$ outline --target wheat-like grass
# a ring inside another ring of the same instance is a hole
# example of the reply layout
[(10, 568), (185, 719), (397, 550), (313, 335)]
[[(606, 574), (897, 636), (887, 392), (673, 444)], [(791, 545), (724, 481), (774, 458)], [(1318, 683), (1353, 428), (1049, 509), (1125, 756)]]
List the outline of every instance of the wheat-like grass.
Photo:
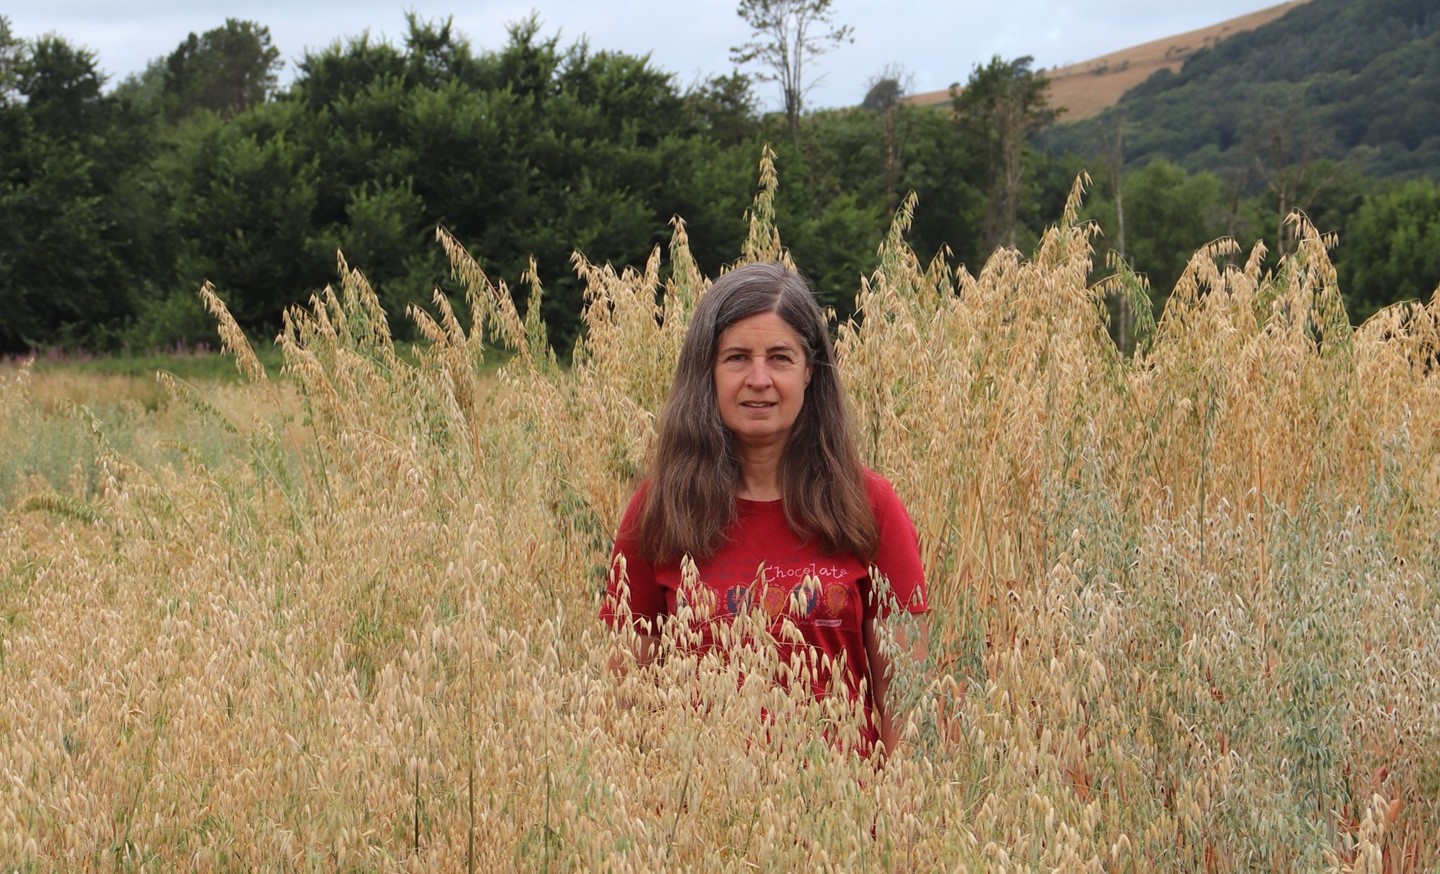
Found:
[[(779, 663), (764, 627), (736, 623), (729, 659), (692, 656), (672, 630), (658, 665), (612, 674), (617, 643), (595, 618), (611, 538), (625, 499), (649, 457), (654, 424), (689, 312), (706, 287), (678, 221), (668, 251), (623, 271), (576, 257), (586, 296), (584, 341), (564, 368), (545, 344), (534, 296), (526, 319), (453, 238), (442, 237), (475, 318), (466, 329), (442, 297), (433, 314), (411, 313), (426, 340), (413, 356), (399, 355), (369, 284), (342, 262), (339, 283), (286, 317), (284, 385), (256, 371), (243, 399), (177, 383), (168, 455), (134, 449), (147, 419), (72, 416), (89, 435), (84, 477), (15, 468), (0, 535), (0, 865), (39, 869), (701, 869), (1430, 870), (1440, 861), (1440, 548), (1435, 521), (1440, 499), (1440, 303), (1397, 306), (1349, 330), (1322, 239), (1299, 221), (1299, 248), (1272, 273), (1224, 240), (1197, 253), (1149, 341), (1132, 358), (1119, 354), (1105, 332), (1105, 286), (1089, 286), (1091, 229), (1077, 222), (1073, 202), (1030, 257), (1000, 250), (975, 277), (938, 259), (922, 265), (904, 242), (907, 202), (857, 293), (858, 321), (838, 327), (838, 353), (868, 462), (893, 479), (919, 527), (931, 586), (932, 662), (892, 687), (909, 703), (908, 750), (881, 770), (841, 751), (857, 717), (837, 702), (788, 692), (814, 665)], [(24, 372), (0, 375), (0, 449), (10, 453), (59, 422)], [(744, 260), (784, 253), (773, 213), (774, 167), (766, 157)], [(248, 371), (253, 356), (213, 298), (227, 344)], [(497, 382), (480, 368), (490, 342), (514, 352)]]

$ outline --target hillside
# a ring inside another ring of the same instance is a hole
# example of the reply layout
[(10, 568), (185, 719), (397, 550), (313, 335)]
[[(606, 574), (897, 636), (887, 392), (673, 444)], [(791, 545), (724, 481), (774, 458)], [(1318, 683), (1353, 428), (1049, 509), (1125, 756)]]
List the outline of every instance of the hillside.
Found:
[[(1041, 71), (1051, 82), (1050, 105), (1064, 108), (1063, 120), (1076, 121), (1091, 118), (1118, 102), (1125, 93), (1143, 82), (1159, 70), (1178, 72), (1186, 61), (1202, 50), (1213, 47), (1229, 37), (1267, 25), (1308, 0), (1292, 0), (1279, 5), (1227, 20), (1211, 26), (1159, 39), (1074, 64)], [(913, 95), (908, 102), (922, 106), (947, 104), (951, 98), (948, 89)]]
[(1056, 152), (1097, 153), (1103, 126), (1111, 126), (1117, 112), (1125, 119), (1126, 164), (1134, 166), (1161, 157), (1191, 170), (1233, 170), (1241, 176), (1322, 159), (1344, 161), (1375, 178), (1440, 177), (1440, 7), (1431, 0), (1311, 0), (1283, 7), (1281, 16), (1195, 52), (1178, 70), (1159, 69), (1099, 115), (1058, 125), (1045, 139), (1046, 146)]

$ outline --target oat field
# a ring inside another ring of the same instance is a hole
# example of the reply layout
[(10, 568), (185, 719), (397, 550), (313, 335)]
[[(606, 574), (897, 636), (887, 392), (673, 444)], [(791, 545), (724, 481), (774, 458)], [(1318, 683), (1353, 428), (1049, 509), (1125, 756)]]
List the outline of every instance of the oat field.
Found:
[[(358, 270), (292, 314), (282, 338), (284, 371), (266, 373), (216, 297), (206, 297), (246, 382), (198, 385), (163, 376), (143, 400), (113, 389), (78, 403), (23, 366), (0, 373), (0, 870), (925, 870), (1436, 871), (1440, 853), (1440, 303), (1400, 305), (1351, 330), (1322, 239), (1298, 217), (1299, 250), (1265, 271), (1258, 251), (1219, 241), (1199, 253), (1133, 357), (1120, 354), (1105, 329), (1105, 297), (1137, 293), (1133, 277), (1090, 287), (1091, 229), (1075, 221), (1076, 200), (1029, 257), (1001, 250), (978, 273), (918, 260), (906, 245), (903, 209), (873, 276), (856, 279), (860, 322), (838, 326), (838, 350), (867, 462), (894, 482), (919, 528), (931, 588), (932, 659), (897, 680), (909, 713), (906, 748), (883, 769), (836, 752), (820, 735), (853, 728), (854, 713), (781, 691), (763, 634), (750, 636), (723, 662), (669, 650), (661, 665), (616, 676), (607, 668), (615, 642), (595, 619), (611, 535), (646, 457), (688, 313), (705, 288), (678, 222), (670, 246), (636, 271), (575, 260), (588, 289), (585, 340), (570, 362), (556, 361), (537, 318), (524, 318), (455, 240), (442, 237), (475, 319), (462, 326), (443, 299), (428, 313), (384, 314)], [(781, 255), (767, 164), (741, 260)], [(413, 318), (427, 339), (414, 356), (397, 354), (389, 324)]]

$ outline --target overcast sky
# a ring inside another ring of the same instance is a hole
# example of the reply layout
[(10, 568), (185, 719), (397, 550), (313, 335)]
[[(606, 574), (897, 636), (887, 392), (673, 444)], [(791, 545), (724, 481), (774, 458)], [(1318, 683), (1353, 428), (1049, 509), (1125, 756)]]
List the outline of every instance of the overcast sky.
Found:
[[(559, 34), (564, 46), (586, 35), (592, 48), (650, 55), (654, 66), (674, 74), (679, 87), (732, 70), (728, 50), (750, 37), (731, 0), (480, 0), (437, 2), (430, 0), (242, 0), (226, 5), (180, 0), (9, 0), (0, 10), (21, 39), (54, 33), (93, 52), (112, 85), (174, 49), (191, 32), (204, 33), (232, 17), (267, 25), (285, 64), (280, 80), (288, 82), (305, 51), (365, 33), (400, 45), (405, 32), (404, 11), (411, 8), (427, 20), (450, 17), (477, 52), (503, 48), (507, 24), (538, 13), (544, 35)], [(1070, 64), (1279, 4), (1279, 0), (1014, 0), (1003, 2), (921, 0), (834, 0), (835, 21), (854, 26), (855, 41), (820, 57), (810, 69), (824, 77), (808, 95), (808, 109), (859, 104), (869, 82), (888, 65), (899, 65), (910, 74), (913, 93), (939, 90), (966, 79), (973, 68), (997, 55), (1009, 59), (1030, 54), (1039, 69)], [(758, 92), (769, 108), (779, 108), (778, 87), (764, 84)]]

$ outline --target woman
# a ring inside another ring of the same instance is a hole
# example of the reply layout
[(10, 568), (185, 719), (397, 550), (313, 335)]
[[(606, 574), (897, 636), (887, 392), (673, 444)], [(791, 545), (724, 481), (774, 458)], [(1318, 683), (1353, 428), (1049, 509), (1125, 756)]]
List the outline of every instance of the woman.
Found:
[[(810, 646), (842, 667), (841, 685), (854, 701), (862, 696), (867, 719), (859, 752), (896, 749), (898, 722), (889, 705), (890, 661), (877, 642), (876, 624), (897, 608), (919, 615), (926, 611), (926, 594), (915, 529), (889, 482), (860, 464), (825, 322), (806, 279), (779, 263), (758, 263), (737, 268), (719, 278), (700, 300), (684, 339), (670, 395), (659, 422), (658, 444), (650, 475), (633, 496), (621, 522), (601, 617), (613, 626), (625, 612), (622, 597), (640, 638), (639, 661), (653, 660), (661, 624), (696, 597), (683, 580), (682, 558), (692, 557), (711, 609), (700, 630), (700, 650), (712, 646), (711, 624), (748, 609), (765, 609), (776, 629), (789, 619), (805, 643), (780, 645), (782, 658), (798, 646)], [(898, 649), (907, 658), (924, 659), (924, 618), (918, 617), (919, 632)], [(816, 695), (824, 695), (829, 685), (828, 667), (811, 680)], [(889, 599), (870, 577), (872, 565), (888, 582)]]

